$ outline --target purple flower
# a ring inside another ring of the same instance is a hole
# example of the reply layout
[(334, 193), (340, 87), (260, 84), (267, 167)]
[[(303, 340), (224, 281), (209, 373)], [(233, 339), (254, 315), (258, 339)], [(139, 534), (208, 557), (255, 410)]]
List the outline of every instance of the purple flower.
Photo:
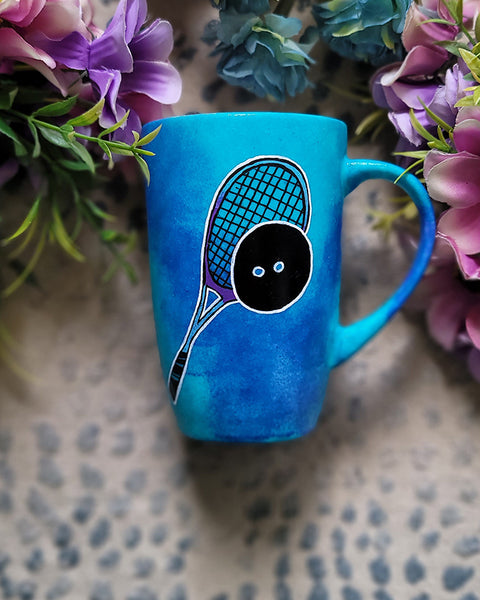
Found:
[(146, 0), (121, 0), (115, 13), (102, 35), (90, 41), (76, 31), (59, 42), (46, 42), (45, 50), (59, 62), (72, 69), (80, 71), (86, 70), (98, 99), (106, 98), (99, 124), (106, 129), (117, 122), (130, 110), (129, 116), (123, 127), (114, 133), (115, 138), (128, 142), (133, 142), (132, 130), (140, 131), (142, 122), (165, 116), (165, 106), (177, 102), (181, 93), (181, 81), (178, 71), (167, 61), (173, 47), (173, 35), (170, 23), (158, 19), (143, 28), (147, 14)]

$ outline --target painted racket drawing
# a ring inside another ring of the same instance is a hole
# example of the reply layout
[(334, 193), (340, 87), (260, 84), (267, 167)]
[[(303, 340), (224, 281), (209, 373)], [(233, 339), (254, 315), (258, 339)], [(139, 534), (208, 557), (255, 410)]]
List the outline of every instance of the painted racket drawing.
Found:
[[(229, 173), (217, 189), (206, 221), (201, 260), (201, 276), (199, 296), (188, 330), (171, 366), (168, 385), (173, 402), (177, 402), (193, 345), (202, 330), (229, 304), (240, 301), (245, 307), (258, 312), (280, 312), (298, 300), (309, 283), (312, 263), (311, 245), (305, 235), (308, 230), (311, 210), (309, 186), (303, 170), (290, 159), (274, 156), (260, 156), (240, 164)], [(269, 249), (263, 260), (272, 261), (273, 277), (261, 266), (262, 257), (257, 256), (259, 247)], [(287, 280), (287, 294), (275, 291), (286, 286), (277, 284), (282, 279)], [(254, 294), (259, 297), (242, 297), (242, 289)], [(275, 253), (277, 248), (282, 253), (282, 239), (284, 243), (285, 258)], [(270, 300), (265, 301), (265, 289)], [(292, 265), (289, 272), (289, 261)]]

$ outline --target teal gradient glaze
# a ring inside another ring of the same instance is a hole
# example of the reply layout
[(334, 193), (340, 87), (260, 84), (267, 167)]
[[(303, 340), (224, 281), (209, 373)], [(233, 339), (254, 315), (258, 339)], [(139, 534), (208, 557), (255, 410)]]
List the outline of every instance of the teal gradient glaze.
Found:
[(307, 235), (312, 248), (313, 268), (310, 281), (299, 299), (282, 312), (263, 314), (252, 311), (237, 302), (231, 302), (212, 319), (195, 340), (176, 403), (172, 404), (180, 428), (188, 436), (204, 440), (229, 441), (272, 441), (296, 438), (310, 431), (315, 425), (321, 410), (330, 369), (348, 358), (378, 332), (399, 308), (420, 278), (428, 262), (434, 239), (435, 222), (429, 199), (422, 185), (411, 175), (402, 177), (399, 183), (413, 198), (419, 208), (422, 226), (422, 240), (414, 263), (404, 283), (383, 306), (360, 322), (344, 327), (338, 321), (343, 197), (366, 178), (396, 179), (402, 171), (397, 167), (383, 162), (350, 160), (346, 156), (347, 128), (342, 121), (318, 116), (275, 113), (220, 113), (169, 118), (145, 125), (144, 136), (161, 123), (160, 133), (148, 147), (156, 156), (146, 158), (152, 175), (147, 194), (150, 263), (154, 312), (161, 365), (166, 379), (187, 331), (196, 305), (200, 287), (205, 227), (216, 191), (229, 173), (246, 161), (261, 156), (282, 157), (298, 165), (307, 177), (311, 199), (311, 217)]

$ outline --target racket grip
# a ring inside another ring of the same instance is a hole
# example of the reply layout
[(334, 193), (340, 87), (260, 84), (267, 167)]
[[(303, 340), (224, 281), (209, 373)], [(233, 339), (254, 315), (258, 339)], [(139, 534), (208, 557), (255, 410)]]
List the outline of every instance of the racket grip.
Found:
[(179, 390), (181, 382), (182, 382), (185, 369), (188, 359), (188, 352), (182, 350), (178, 352), (170, 371), (169, 382), (169, 389), (173, 402), (176, 403)]

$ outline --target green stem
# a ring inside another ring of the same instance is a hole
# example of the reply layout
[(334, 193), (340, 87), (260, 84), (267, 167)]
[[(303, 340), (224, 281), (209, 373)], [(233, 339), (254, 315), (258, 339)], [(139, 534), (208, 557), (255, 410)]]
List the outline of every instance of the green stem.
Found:
[(277, 5), (273, 12), (275, 14), (287, 17), (290, 13), (294, 5), (295, 1), (296, 0), (277, 0)]

